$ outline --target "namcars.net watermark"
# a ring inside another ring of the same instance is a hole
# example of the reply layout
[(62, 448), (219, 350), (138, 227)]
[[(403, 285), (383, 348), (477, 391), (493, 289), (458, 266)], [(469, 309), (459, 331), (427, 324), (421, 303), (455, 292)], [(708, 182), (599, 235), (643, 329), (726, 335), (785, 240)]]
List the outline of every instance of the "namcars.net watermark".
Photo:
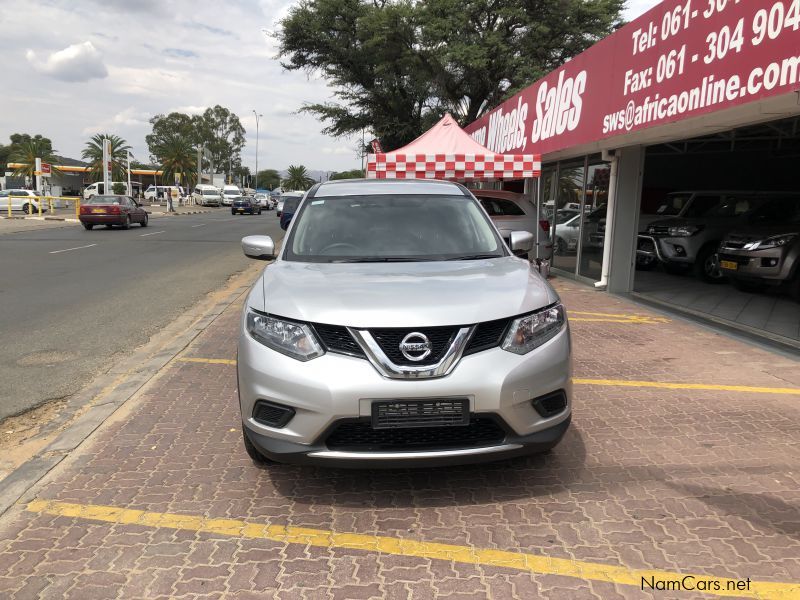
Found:
[(740, 591), (749, 591), (751, 584), (750, 577), (743, 580), (726, 579), (728, 580), (712, 579), (705, 579), (692, 575), (687, 575), (680, 578), (672, 579), (662, 579), (655, 576), (645, 577), (641, 577), (641, 589), (644, 591), (699, 591), (703, 592)]

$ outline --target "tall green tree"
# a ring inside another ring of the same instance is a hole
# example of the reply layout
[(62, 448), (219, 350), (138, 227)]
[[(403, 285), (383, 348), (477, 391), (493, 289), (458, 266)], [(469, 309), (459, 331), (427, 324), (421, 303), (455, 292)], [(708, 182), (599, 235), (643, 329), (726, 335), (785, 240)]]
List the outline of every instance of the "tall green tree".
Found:
[(501, 101), (612, 32), (619, 24), (625, 0), (425, 0), (303, 0), (292, 7), (276, 33), (283, 66), (290, 70), (304, 70), (321, 75), (333, 86), (335, 102), (308, 104), (301, 109), (315, 115), (325, 123), (324, 132), (336, 136), (353, 134), (370, 128), (387, 149), (397, 148), (413, 139), (449, 110), (464, 126)]
[(353, 178), (364, 178), (364, 171), (360, 169), (354, 169), (352, 170), (332, 173), (329, 180), (355, 179)]
[(280, 186), (280, 182), (281, 180), (280, 175), (276, 169), (266, 169), (258, 172), (258, 184), (259, 188), (273, 189)]
[(50, 140), (40, 135), (32, 136), (25, 134), (13, 134), (10, 138), (12, 143), (8, 148), (7, 163), (17, 163), (22, 165), (14, 169), (14, 175), (33, 177), (35, 170), (35, 159), (40, 158), (43, 162), (52, 164), (57, 160), (53, 153), (52, 144)]
[(305, 166), (295, 166), (293, 165), (288, 167), (287, 172), (287, 176), (283, 181), (283, 187), (289, 190), (304, 191), (310, 188), (315, 182), (309, 175)]
[(173, 112), (166, 115), (160, 114), (151, 118), (152, 132), (145, 137), (152, 160), (157, 161), (157, 150), (165, 144), (167, 140), (176, 136), (181, 137), (196, 150), (200, 146), (205, 146), (205, 157), (202, 168), (209, 168), (213, 162), (214, 171), (221, 172), (241, 165), (241, 151), (245, 142), (245, 131), (238, 116), (225, 107), (218, 105), (207, 109), (200, 115), (189, 115), (178, 112)]
[(177, 133), (162, 139), (157, 146), (151, 147), (151, 152), (155, 152), (156, 157), (162, 171), (162, 181), (171, 183), (175, 181), (188, 184), (195, 180), (197, 168), (196, 150), (189, 140)]
[(111, 142), (111, 148), (110, 159), (112, 163), (112, 179), (115, 181), (124, 181), (127, 176), (127, 154), (131, 148), (123, 138), (112, 134), (94, 134), (86, 144), (84, 149), (81, 154), (82, 158), (88, 162), (90, 167), (90, 174), (97, 180), (102, 180), (103, 166), (103, 138), (109, 138)]

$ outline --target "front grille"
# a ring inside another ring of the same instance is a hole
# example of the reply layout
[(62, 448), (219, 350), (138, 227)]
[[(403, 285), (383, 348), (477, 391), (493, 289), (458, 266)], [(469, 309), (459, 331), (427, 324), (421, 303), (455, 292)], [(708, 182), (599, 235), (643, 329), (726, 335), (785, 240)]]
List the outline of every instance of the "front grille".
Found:
[(722, 242), (722, 248), (735, 249), (741, 249), (749, 242), (745, 239), (728, 239)]
[[(373, 337), (387, 356), (394, 364), (406, 366), (434, 364), (440, 360), (460, 327), (448, 327), (407, 329), (403, 328), (389, 328), (369, 330)], [(346, 327), (323, 324), (313, 324), (313, 328), (322, 343), (328, 351), (365, 358), (365, 354)], [(477, 324), (475, 331), (463, 354), (468, 355), (499, 346), (502, 342), (512, 319), (506, 318)], [(399, 350), (399, 344), (406, 335), (413, 331), (420, 332), (426, 335), (432, 344), (432, 352), (424, 361), (416, 362), (407, 360)]]
[(662, 235), (664, 236), (669, 235), (669, 231), (670, 227), (668, 226), (650, 226), (647, 232), (653, 235)]
[[(421, 366), (435, 364), (443, 357), (459, 327), (433, 327), (412, 329), (408, 328), (391, 328), (371, 329), (369, 332), (392, 363), (405, 366)], [(418, 332), (424, 334), (430, 342), (432, 347), (431, 353), (422, 361), (411, 361), (402, 354), (399, 347), (405, 336), (413, 332)]]
[(465, 350), (464, 355), (473, 354), (488, 349), (499, 346), (502, 342), (512, 319), (498, 319), (500, 320), (491, 321), (478, 324), (474, 333), (470, 341)]
[(497, 422), (490, 418), (473, 416), (467, 426), (383, 429), (373, 429), (369, 421), (344, 422), (338, 425), (327, 437), (326, 446), (332, 450), (369, 452), (374, 451), (415, 451), (460, 449), (496, 445), (502, 443), (506, 434)]
[(363, 351), (350, 334), (346, 327), (332, 325), (314, 324), (313, 327), (325, 347), (328, 351), (352, 355), (359, 357), (366, 357)]

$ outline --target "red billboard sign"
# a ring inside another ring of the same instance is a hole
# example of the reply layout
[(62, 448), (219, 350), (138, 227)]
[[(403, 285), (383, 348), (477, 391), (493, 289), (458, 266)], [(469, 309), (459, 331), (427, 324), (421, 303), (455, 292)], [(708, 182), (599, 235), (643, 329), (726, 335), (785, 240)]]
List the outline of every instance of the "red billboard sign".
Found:
[(800, 90), (800, 0), (666, 0), (465, 128), (473, 138), (495, 152), (551, 152), (713, 112), (761, 99)]
[(41, 163), (41, 174), (44, 175), (51, 175), (51, 165), (45, 162)]

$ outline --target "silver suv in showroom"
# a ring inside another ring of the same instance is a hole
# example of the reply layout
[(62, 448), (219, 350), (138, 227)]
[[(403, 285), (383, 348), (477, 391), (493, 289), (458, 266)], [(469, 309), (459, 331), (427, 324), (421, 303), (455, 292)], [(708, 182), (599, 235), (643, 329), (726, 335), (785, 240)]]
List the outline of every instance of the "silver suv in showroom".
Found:
[[(531, 249), (534, 237), (530, 232), (512, 231), (507, 246), (481, 206), (467, 188), (451, 182), (414, 180), (347, 180), (321, 183), (309, 191), (296, 212), (276, 261), (268, 265), (249, 293), (242, 315), (237, 361), (238, 385), (245, 449), (254, 460), (360, 467), (435, 465), (486, 461), (545, 451), (555, 446), (566, 432), (571, 418), (571, 343), (566, 314), (555, 291), (528, 261), (514, 256), (513, 251)], [(245, 255), (269, 261), (276, 251), (269, 236), (249, 236), (241, 240)]]

